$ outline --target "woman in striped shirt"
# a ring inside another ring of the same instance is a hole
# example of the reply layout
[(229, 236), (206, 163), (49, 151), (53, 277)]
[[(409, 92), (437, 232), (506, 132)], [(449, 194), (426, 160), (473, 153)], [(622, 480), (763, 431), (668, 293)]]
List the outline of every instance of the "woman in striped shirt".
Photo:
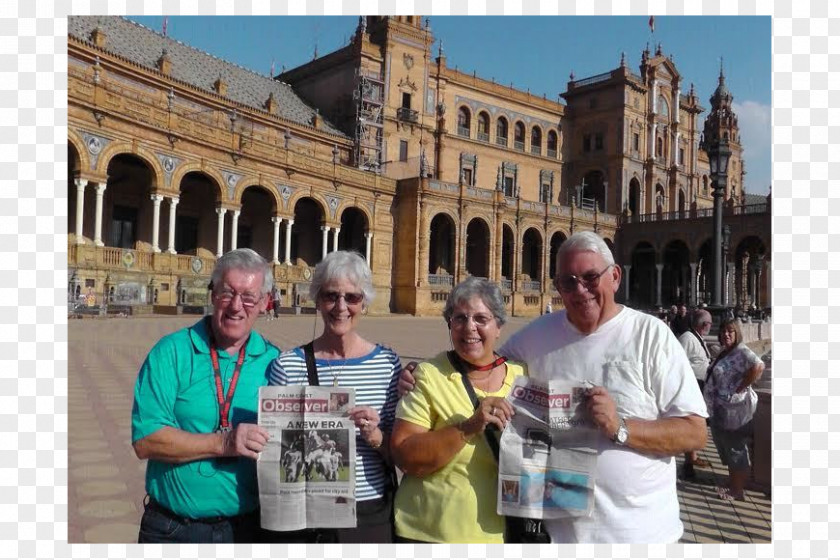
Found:
[[(392, 507), (394, 488), (388, 441), (397, 400), (396, 384), (400, 367), (399, 357), (390, 349), (366, 340), (355, 330), (363, 312), (374, 296), (370, 268), (357, 252), (337, 251), (327, 255), (316, 267), (310, 287), (310, 293), (324, 322), (324, 332), (312, 342), (319, 385), (355, 388), (355, 406), (347, 411), (356, 426), (355, 491), (357, 511), (357, 527), (349, 529), (313, 529), (284, 533), (274, 533), (275, 539), (284, 542), (390, 543), (393, 537)], [(308, 385), (307, 369), (303, 346), (280, 354), (271, 366), (269, 384), (274, 385)]]

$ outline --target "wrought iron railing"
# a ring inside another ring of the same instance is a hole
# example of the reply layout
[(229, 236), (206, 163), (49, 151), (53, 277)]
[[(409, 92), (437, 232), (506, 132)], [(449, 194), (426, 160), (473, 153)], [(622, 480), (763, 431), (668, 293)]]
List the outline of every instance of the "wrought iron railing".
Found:
[(428, 277), (429, 284), (435, 286), (445, 286), (452, 287), (454, 284), (454, 278), (452, 275), (444, 274), (429, 274)]
[(485, 142), (489, 142), (489, 133), (483, 132), (478, 132), (477, 135), (477, 140)]
[(523, 151), (525, 150), (525, 145), (524, 141), (514, 141), (514, 147), (516, 150)]
[(457, 129), (457, 134), (460, 136), (469, 138), (470, 134), (469, 128), (468, 127), (458, 126)]
[(402, 121), (412, 122), (417, 123), (419, 114), (417, 110), (412, 109), (404, 107), (397, 108), (397, 118)]
[(521, 282), (521, 287), (523, 291), (534, 291), (538, 292), (541, 291), (541, 282), (537, 280), (527, 280)]
[(507, 137), (497, 136), (496, 139), (496, 144), (502, 146), (507, 147), (508, 144)]
[(534, 155), (541, 155), (541, 146), (536, 146), (532, 145), (531, 148), (531, 153)]

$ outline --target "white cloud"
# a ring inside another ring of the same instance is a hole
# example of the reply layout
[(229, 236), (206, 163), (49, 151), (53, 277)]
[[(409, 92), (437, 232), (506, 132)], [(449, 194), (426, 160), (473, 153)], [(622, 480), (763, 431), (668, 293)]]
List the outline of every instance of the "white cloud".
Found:
[(747, 175), (745, 179), (746, 191), (765, 195), (772, 180), (771, 170), (772, 166), (771, 150), (772, 139), (771, 106), (748, 100), (742, 103), (733, 102), (733, 109), (738, 118), (743, 150), (743, 157), (746, 163)]

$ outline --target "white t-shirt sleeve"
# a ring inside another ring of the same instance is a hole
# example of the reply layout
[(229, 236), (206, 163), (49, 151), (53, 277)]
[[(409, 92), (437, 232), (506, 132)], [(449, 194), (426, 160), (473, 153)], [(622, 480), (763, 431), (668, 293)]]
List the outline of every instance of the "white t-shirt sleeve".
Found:
[(706, 406), (685, 351), (676, 338), (671, 334), (663, 323), (654, 335), (659, 339), (657, 344), (652, 344), (652, 363), (650, 378), (653, 392), (662, 417), (674, 417), (696, 415), (704, 417), (708, 416)]

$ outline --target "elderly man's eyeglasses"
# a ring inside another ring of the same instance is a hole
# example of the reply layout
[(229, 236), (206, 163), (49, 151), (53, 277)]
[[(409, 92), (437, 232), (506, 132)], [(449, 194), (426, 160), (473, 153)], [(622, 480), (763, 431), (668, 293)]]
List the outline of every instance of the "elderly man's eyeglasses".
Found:
[(609, 265), (600, 272), (588, 272), (580, 276), (571, 275), (561, 276), (556, 279), (556, 283), (560, 291), (569, 292), (574, 292), (577, 288), (578, 284), (582, 284), (585, 289), (594, 289), (598, 287), (602, 275), (615, 265)]
[(342, 294), (334, 291), (329, 291), (320, 293), (320, 296), (323, 301), (335, 304), (342, 298), (344, 299), (347, 305), (356, 305), (362, 303), (364, 299), (364, 293), (346, 293)]
[(491, 322), (495, 320), (495, 316), (489, 315), (479, 314), (471, 316), (464, 314), (456, 314), (451, 317), (450, 322), (452, 326), (459, 328), (465, 327), (471, 319), (475, 324), (477, 328), (482, 328), (491, 324)]
[(219, 301), (226, 305), (228, 305), (238, 296), (243, 307), (250, 308), (256, 306), (263, 296), (247, 292), (239, 293), (228, 289), (224, 289), (215, 293), (215, 298)]

